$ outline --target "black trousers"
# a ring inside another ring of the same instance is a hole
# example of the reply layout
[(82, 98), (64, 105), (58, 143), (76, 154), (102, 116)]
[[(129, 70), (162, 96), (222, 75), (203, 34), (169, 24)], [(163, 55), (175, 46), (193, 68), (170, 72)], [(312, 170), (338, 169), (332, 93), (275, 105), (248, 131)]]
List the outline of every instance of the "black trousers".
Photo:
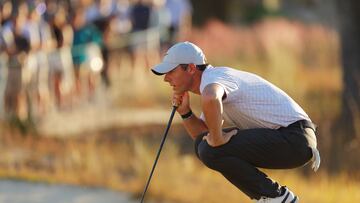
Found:
[[(217, 147), (211, 147), (206, 141), (202, 139), (206, 133), (199, 135), (195, 141), (195, 150), (198, 157), (206, 166), (219, 172), (234, 185), (252, 199), (259, 199), (262, 197), (275, 197), (280, 196), (281, 190), (281, 186), (269, 178), (265, 173), (261, 172), (258, 168), (277, 169), (289, 169), (299, 167), (304, 165), (312, 159), (312, 152), (311, 148), (316, 148), (316, 140), (315, 133), (310, 133), (306, 128), (310, 128), (315, 132), (315, 125), (310, 122), (305, 120), (300, 120), (286, 127), (282, 127), (278, 129), (265, 129), (265, 128), (241, 130), (238, 129), (238, 133), (232, 137), (228, 143)], [(228, 128), (223, 131), (230, 131), (237, 128)]]

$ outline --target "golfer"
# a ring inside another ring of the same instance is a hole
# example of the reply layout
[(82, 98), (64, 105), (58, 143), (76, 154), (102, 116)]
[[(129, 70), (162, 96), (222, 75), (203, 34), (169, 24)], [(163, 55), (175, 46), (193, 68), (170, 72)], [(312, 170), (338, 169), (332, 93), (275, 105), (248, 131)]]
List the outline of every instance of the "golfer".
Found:
[[(290, 203), (298, 202), (298, 197), (288, 188), (279, 184), (257, 168), (280, 169), (288, 169), (300, 167), (312, 161), (312, 167), (316, 171), (320, 164), (320, 160), (315, 133), (315, 126), (309, 117), (300, 106), (283, 91), (263, 78), (251, 73), (237, 70), (227, 67), (214, 67), (206, 63), (205, 55), (200, 48), (189, 42), (180, 42), (171, 47), (167, 52), (162, 62), (151, 69), (156, 75), (165, 75), (164, 81), (173, 87), (173, 102), (178, 106), (177, 111), (181, 116), (186, 130), (195, 141), (195, 148), (197, 156), (206, 166), (221, 173), (224, 177), (249, 197), (257, 202), (280, 203)], [(198, 116), (193, 113), (190, 105), (189, 92), (200, 95), (201, 101), (202, 113)], [(222, 127), (224, 121), (236, 127), (224, 129)]]

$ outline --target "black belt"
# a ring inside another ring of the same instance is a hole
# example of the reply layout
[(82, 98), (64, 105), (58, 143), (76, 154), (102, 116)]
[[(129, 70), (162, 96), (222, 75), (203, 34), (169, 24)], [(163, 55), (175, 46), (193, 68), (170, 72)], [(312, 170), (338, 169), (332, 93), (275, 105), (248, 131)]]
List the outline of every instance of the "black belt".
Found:
[(289, 125), (287, 128), (295, 127), (306, 128), (311, 128), (315, 133), (316, 131), (317, 126), (313, 123), (311, 121), (305, 120), (301, 120), (297, 121)]

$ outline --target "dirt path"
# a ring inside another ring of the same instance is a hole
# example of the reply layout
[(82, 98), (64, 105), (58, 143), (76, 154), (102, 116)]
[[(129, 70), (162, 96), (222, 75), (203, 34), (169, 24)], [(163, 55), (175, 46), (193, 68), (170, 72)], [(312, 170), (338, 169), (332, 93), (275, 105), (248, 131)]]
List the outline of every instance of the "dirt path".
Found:
[(112, 203), (135, 203), (135, 200), (130, 200), (129, 196), (124, 193), (120, 193), (103, 189), (99, 189), (79, 187), (72, 186), (66, 185), (52, 185), (37, 183), (33, 183), (20, 181), (0, 180), (0, 202), (17, 203), (47, 203), (51, 202), (54, 203), (97, 203), (101, 202)]

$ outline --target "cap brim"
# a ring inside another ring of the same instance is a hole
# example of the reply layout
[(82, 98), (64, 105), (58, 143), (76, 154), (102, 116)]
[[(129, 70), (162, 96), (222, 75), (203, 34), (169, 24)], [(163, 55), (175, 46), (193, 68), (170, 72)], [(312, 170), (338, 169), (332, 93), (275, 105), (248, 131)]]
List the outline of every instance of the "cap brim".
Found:
[(162, 75), (167, 73), (174, 69), (179, 64), (168, 63), (164, 62), (162, 63), (161, 63), (153, 67), (151, 70), (154, 74), (158, 75)]

